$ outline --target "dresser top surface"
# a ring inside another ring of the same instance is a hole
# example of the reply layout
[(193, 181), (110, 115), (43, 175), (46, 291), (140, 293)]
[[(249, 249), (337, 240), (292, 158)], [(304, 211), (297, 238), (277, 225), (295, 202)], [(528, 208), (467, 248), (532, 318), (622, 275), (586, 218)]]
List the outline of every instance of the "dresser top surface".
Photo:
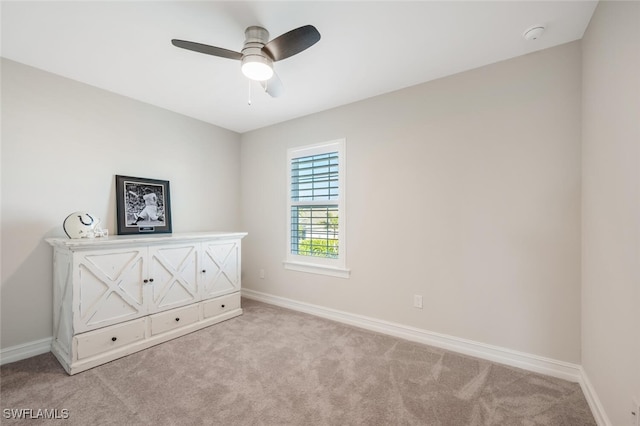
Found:
[(46, 238), (45, 241), (54, 247), (58, 247), (70, 249), (88, 249), (102, 247), (125, 245), (142, 245), (166, 243), (174, 243), (191, 241), (195, 242), (209, 240), (240, 239), (248, 234), (245, 232), (194, 232), (190, 233), (155, 234), (141, 235), (117, 235), (105, 237), (72, 239), (63, 237)]

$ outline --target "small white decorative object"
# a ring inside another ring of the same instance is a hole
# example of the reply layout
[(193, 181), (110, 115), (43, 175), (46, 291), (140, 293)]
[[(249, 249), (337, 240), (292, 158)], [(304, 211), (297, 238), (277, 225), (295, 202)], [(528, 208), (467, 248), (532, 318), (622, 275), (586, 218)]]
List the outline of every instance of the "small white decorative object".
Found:
[[(94, 238), (95, 236), (94, 228), (99, 224), (100, 220), (94, 215), (87, 212), (79, 211), (70, 214), (63, 222), (63, 228), (68, 237), (73, 239), (82, 238)], [(99, 228), (101, 232), (103, 231)]]
[(101, 219), (97, 219), (97, 221), (93, 229), (94, 236), (97, 238), (98, 237), (108, 237), (108, 229), (105, 229), (101, 228), (100, 223)]

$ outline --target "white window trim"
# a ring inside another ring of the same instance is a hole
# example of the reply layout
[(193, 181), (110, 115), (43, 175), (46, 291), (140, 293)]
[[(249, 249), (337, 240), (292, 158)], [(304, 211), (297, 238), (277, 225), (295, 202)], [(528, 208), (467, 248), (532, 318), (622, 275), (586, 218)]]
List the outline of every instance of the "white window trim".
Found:
[(314, 264), (308, 263), (306, 264), (302, 262), (286, 260), (283, 262), (285, 269), (296, 271), (330, 276), (342, 278), (350, 278), (350, 269), (337, 267), (333, 267), (326, 265)]
[[(285, 269), (349, 279), (350, 271), (346, 266), (346, 255), (347, 251), (346, 236), (346, 211), (345, 204), (346, 196), (345, 171), (346, 159), (345, 138), (317, 144), (291, 148), (287, 150), (287, 223), (286, 256), (283, 262)], [(338, 151), (339, 196), (337, 201), (339, 222), (338, 221), (339, 250), (337, 259), (331, 259), (296, 255), (291, 253), (291, 164), (292, 159), (325, 153), (333, 151)]]

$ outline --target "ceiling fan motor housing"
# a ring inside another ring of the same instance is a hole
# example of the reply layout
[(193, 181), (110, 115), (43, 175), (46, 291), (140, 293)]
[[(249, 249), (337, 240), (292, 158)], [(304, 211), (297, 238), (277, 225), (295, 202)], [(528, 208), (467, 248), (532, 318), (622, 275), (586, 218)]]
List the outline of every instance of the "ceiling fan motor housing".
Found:
[(249, 26), (245, 31), (245, 45), (248, 43), (260, 43), (265, 46), (269, 40), (269, 32), (265, 28), (258, 26)]
[[(259, 81), (268, 80), (273, 74), (273, 60), (263, 50), (264, 45), (268, 42), (269, 34), (267, 30), (258, 26), (250, 26), (245, 31), (245, 43), (242, 52), (241, 67), (244, 73), (251, 78)], [(250, 71), (252, 68), (254, 71)]]

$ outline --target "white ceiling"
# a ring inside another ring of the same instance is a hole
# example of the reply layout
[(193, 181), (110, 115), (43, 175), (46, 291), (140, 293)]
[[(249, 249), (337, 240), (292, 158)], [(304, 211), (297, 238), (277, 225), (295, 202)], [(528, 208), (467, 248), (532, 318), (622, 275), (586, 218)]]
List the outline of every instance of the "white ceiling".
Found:
[[(582, 38), (597, 3), (593, 1), (450, 1), (372, 2), (314, 1), (240, 2), (132, 1), (15, 2), (2, 1), (2, 56), (29, 65), (220, 126), (241, 133), (291, 119)], [(171, 38), (185, 39), (238, 51), (242, 48), (245, 27), (259, 24), (268, 29), (272, 39), (285, 32), (306, 24), (314, 25), (323, 36), (319, 42), (304, 52), (275, 64), (275, 69), (286, 88), (283, 97), (273, 99), (241, 74), (239, 62), (183, 50), (170, 45)], [(540, 23), (547, 28), (537, 41), (527, 41), (521, 36), (526, 29)], [(253, 103), (247, 105), (251, 85)]]

